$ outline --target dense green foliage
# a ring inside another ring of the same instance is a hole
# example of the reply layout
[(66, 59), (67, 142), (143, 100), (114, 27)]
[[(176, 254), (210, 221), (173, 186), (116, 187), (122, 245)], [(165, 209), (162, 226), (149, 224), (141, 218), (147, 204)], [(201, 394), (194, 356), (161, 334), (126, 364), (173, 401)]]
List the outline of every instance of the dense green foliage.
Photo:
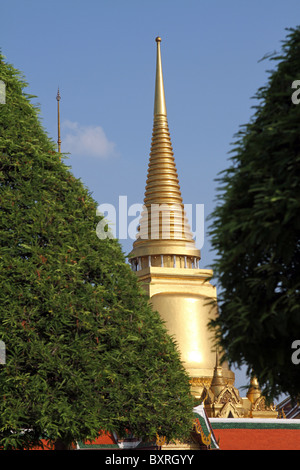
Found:
[(144, 293), (137, 283), (136, 275), (130, 270), (117, 240), (109, 239), (100, 240), (95, 233), (100, 219), (96, 214), (96, 203), (79, 179), (75, 179), (41, 126), (37, 109), (23, 90), (26, 84), (20, 74), (0, 56), (0, 78), (6, 84), (6, 104), (0, 106), (0, 338), (6, 345), (6, 365), (0, 366), (0, 448), (30, 448), (44, 438), (67, 445), (74, 441), (95, 438), (100, 430), (115, 431), (121, 436), (128, 432), (148, 439), (155, 438), (157, 433), (170, 439), (184, 437), (191, 429), (193, 404), (187, 377), (174, 342), (167, 334), (157, 312), (153, 312)]
[(292, 86), (293, 82), (300, 79), (300, 27), (288, 31), (280, 54), (270, 57), (276, 64), (275, 70), (270, 71), (267, 84), (259, 89), (255, 97), (258, 103), (250, 123), (240, 128), (232, 153), (232, 166), (221, 174), (218, 201), (212, 217), (211, 231), (213, 247), (217, 253), (214, 269), (220, 284), (219, 308), (220, 316), (213, 324), (229, 361), (238, 365), (247, 364), (251, 372), (255, 373), (265, 393), (274, 398), (281, 393), (288, 393), (295, 397), (300, 395), (300, 366), (291, 361), (293, 341), (300, 339), (300, 304), (299, 299), (300, 277), (300, 126), (300, 105), (292, 103), (292, 95), (296, 90)]

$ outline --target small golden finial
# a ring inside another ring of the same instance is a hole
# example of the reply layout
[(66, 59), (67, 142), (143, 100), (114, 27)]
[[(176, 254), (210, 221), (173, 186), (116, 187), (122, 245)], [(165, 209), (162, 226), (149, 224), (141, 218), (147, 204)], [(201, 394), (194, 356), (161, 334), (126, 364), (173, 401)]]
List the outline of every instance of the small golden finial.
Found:
[(161, 37), (157, 36), (155, 40), (156, 40), (157, 44), (159, 42), (161, 42)]
[(56, 98), (57, 102), (58, 118), (58, 141), (57, 139), (58, 147), (58, 152), (61, 153), (61, 147), (60, 130), (60, 111), (59, 104), (61, 97), (60, 98), (59, 86), (58, 89)]
[(250, 385), (248, 391), (246, 395), (249, 400), (253, 403), (259, 398), (261, 397), (261, 392), (259, 386), (258, 381), (256, 376), (252, 374), (251, 377), (250, 381)]
[(221, 365), (220, 364), (219, 355), (219, 351), (217, 347), (216, 354), (216, 362), (214, 370), (214, 372), (210, 387), (216, 398), (226, 386), (226, 382), (223, 376), (223, 369)]

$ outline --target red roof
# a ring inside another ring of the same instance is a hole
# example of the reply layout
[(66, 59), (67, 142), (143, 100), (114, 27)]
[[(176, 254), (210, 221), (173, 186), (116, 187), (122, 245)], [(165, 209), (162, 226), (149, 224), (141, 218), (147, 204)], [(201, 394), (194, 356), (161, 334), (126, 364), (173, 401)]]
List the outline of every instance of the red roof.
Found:
[[(72, 449), (81, 448), (79, 449), (98, 448), (108, 449), (113, 448), (118, 448), (118, 445), (113, 435), (109, 432), (101, 431), (96, 439), (92, 441), (79, 442), (72, 445)], [(54, 445), (49, 443), (49, 441), (42, 439), (42, 445), (33, 447), (32, 446), (31, 450), (54, 450)]]
[(300, 420), (296, 419), (291, 420), (287, 419), (240, 419), (233, 419), (227, 418), (226, 420), (215, 418), (210, 418), (211, 425), (221, 450), (300, 450)]
[(102, 431), (96, 439), (92, 441), (85, 441), (84, 443), (84, 447), (93, 446), (106, 446), (108, 447), (113, 446), (117, 446), (117, 443), (113, 435), (110, 433)]

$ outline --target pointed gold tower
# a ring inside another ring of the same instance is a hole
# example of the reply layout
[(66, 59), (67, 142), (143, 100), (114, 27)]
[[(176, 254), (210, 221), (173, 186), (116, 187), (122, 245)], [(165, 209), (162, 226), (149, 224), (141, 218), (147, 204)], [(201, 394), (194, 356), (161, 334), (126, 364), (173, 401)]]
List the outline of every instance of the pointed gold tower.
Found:
[[(212, 270), (199, 269), (200, 253), (195, 244), (184, 209), (168, 126), (161, 58), (161, 38), (156, 37), (157, 53), (153, 131), (144, 202), (144, 209), (141, 215), (139, 230), (130, 257), (132, 267), (149, 296), (154, 309), (158, 311), (165, 322), (168, 330), (177, 343), (183, 363), (190, 377), (192, 393), (200, 398), (204, 388), (209, 387), (214, 374), (215, 364), (215, 354), (212, 334), (207, 327), (208, 322), (216, 313), (212, 301), (216, 299), (216, 288), (207, 280), (212, 277)], [(225, 364), (222, 368), (222, 377), (230, 386), (234, 381), (234, 375)]]
[(214, 373), (211, 384), (210, 383), (210, 388), (215, 396), (218, 396), (223, 390), (226, 386), (226, 383), (223, 376), (223, 370), (219, 362), (219, 355), (217, 350), (216, 353), (216, 362), (215, 366)]
[[(198, 264), (200, 257), (200, 252), (196, 248), (185, 213), (174, 158), (168, 125), (162, 69), (160, 45), (161, 39), (156, 37), (157, 47), (156, 79), (154, 107), (154, 119), (152, 141), (144, 201), (144, 211), (141, 218), (138, 240), (134, 244), (135, 257), (153, 256), (152, 262), (153, 266), (160, 266), (162, 261), (161, 256), (165, 256), (163, 265), (169, 267), (175, 264), (180, 267), (185, 262), (190, 268), (194, 263)], [(143, 259), (144, 263), (148, 261)]]

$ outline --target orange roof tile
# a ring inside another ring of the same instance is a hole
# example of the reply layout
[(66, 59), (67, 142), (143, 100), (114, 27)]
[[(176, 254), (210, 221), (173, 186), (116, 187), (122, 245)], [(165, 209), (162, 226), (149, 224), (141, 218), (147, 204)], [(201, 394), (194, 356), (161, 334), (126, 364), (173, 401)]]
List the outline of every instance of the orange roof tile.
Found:
[(300, 450), (300, 420), (270, 419), (241, 419), (233, 420), (229, 419), (225, 420), (211, 418), (210, 422), (219, 445), (220, 450)]

